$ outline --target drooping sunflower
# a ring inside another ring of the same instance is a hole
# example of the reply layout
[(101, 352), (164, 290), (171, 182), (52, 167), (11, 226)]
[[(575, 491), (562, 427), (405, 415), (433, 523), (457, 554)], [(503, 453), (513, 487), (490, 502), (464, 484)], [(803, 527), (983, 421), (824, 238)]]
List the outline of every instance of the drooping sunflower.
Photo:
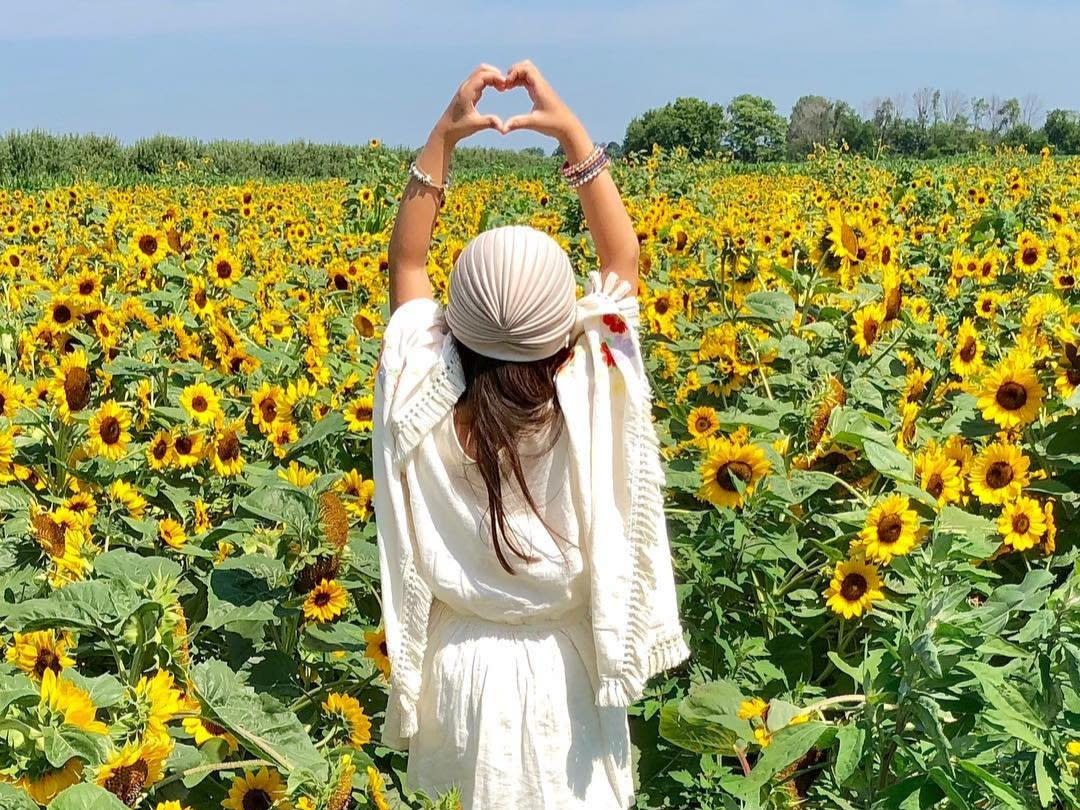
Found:
[(390, 810), (390, 806), (385, 795), (385, 782), (380, 772), (372, 765), (367, 765), (368, 791), (371, 800), (376, 810)]
[(49, 805), (57, 794), (69, 787), (82, 781), (83, 769), (83, 762), (74, 756), (59, 768), (49, 768), (39, 771), (32, 771), (21, 776), (16, 784), (28, 793), (31, 798), (39, 804), (45, 806)]
[(326, 806), (326, 810), (348, 810), (352, 805), (353, 781), (356, 771), (351, 754), (344, 754), (340, 760), (338, 773), (334, 787)]
[(115, 401), (111, 400), (102, 404), (88, 424), (88, 449), (93, 454), (117, 461), (124, 457), (132, 437), (128, 430), (132, 421), (131, 414)]
[(52, 629), (25, 633), (14, 632), (12, 645), (6, 652), (6, 660), (37, 680), (41, 679), (48, 670), (58, 675), (64, 668), (74, 665), (74, 661), (67, 653), (67, 648), (73, 644), (68, 633), (57, 635)]
[(142, 676), (135, 687), (135, 695), (140, 707), (139, 716), (145, 719), (144, 734), (149, 735), (167, 736), (166, 724), (184, 709), (182, 692), (176, 687), (173, 675), (165, 670), (160, 670), (150, 677)]
[(184, 388), (180, 396), (180, 403), (191, 418), (201, 425), (211, 424), (219, 420), (222, 415), (220, 400), (216, 391), (208, 384), (204, 382), (199, 382)]
[(391, 668), (384, 627), (373, 631), (365, 631), (366, 648), (364, 654), (383, 674), (386, 678), (390, 677)]
[(1025, 496), (1020, 496), (1014, 500), (1006, 503), (998, 520), (997, 527), (1006, 544), (1018, 551), (1023, 551), (1033, 548), (1040, 543), (1047, 530), (1047, 525), (1043, 509), (1035, 499)]
[(51, 715), (62, 720), (63, 724), (72, 726), (92, 733), (105, 734), (108, 730), (106, 725), (95, 717), (97, 709), (90, 697), (89, 692), (50, 669), (42, 674), (39, 706)]
[(309, 594), (303, 605), (303, 611), (305, 618), (312, 621), (325, 622), (334, 620), (343, 613), (348, 603), (348, 595), (344, 588), (334, 580), (323, 579)]
[(910, 508), (910, 500), (906, 495), (892, 494), (874, 506), (868, 514), (865, 526), (860, 532), (861, 546), (866, 556), (875, 561), (887, 564), (895, 557), (909, 553), (918, 541), (919, 520), (916, 512)]
[(692, 409), (687, 417), (687, 428), (692, 437), (699, 438), (713, 434), (719, 427), (719, 418), (715, 409), (708, 406), (699, 406)]
[(881, 580), (877, 567), (860, 559), (852, 559), (837, 564), (829, 586), (824, 594), (827, 606), (845, 619), (861, 616), (870, 609), (875, 601), (880, 601), (885, 598)]
[(992, 421), (1007, 430), (1025, 426), (1037, 417), (1045, 393), (1033, 367), (1031, 359), (1021, 354), (1003, 361), (987, 374), (982, 383), (978, 396), (978, 406), (987, 420)]
[(248, 771), (234, 779), (227, 797), (222, 803), (223, 810), (268, 810), (272, 808), (283, 810), (288, 806), (285, 800), (286, 788), (277, 771), (263, 768), (256, 772)]
[(141, 518), (148, 502), (138, 491), (135, 487), (122, 480), (116, 480), (109, 486), (109, 494), (118, 501), (122, 503), (132, 517), (137, 519)]
[(227, 746), (230, 752), (235, 753), (238, 749), (238, 743), (235, 737), (225, 728), (210, 720), (203, 717), (188, 717), (183, 719), (182, 724), (185, 731), (193, 736), (195, 745), (200, 746), (207, 742), (215, 740), (222, 740)]
[(771, 465), (762, 449), (753, 445), (733, 441), (727, 438), (708, 438), (704, 447), (704, 457), (700, 470), (702, 485), (698, 492), (698, 497), (720, 507), (736, 508), (742, 504), (745, 498), (750, 496), (764, 476), (770, 472)]
[(874, 303), (866, 306), (855, 313), (852, 327), (853, 339), (859, 350), (861, 355), (868, 356), (872, 353), (873, 346), (880, 336), (883, 330), (885, 318), (885, 307), (879, 303)]
[(331, 692), (321, 706), (329, 714), (334, 715), (344, 728), (352, 745), (359, 748), (371, 741), (371, 722), (357, 699), (347, 694)]
[(64, 356), (57, 367), (53, 388), (53, 398), (62, 419), (70, 422), (73, 415), (85, 409), (89, 404), (92, 396), (93, 382), (88, 369), (89, 360), (84, 350), (77, 350)]
[(346, 422), (351, 430), (362, 433), (372, 430), (373, 424), (374, 398), (370, 395), (364, 395), (355, 399), (346, 406), (344, 413)]
[(138, 742), (130, 743), (112, 753), (97, 772), (96, 783), (106, 789), (129, 807), (133, 807), (145, 790), (160, 781), (165, 763), (172, 751), (173, 743), (168, 736), (149, 736)]
[(1001, 442), (996, 442), (989, 445), (974, 458), (969, 474), (970, 489), (983, 504), (1002, 504), (1015, 500), (1029, 481), (1030, 460), (1017, 446)]
[(953, 372), (963, 379), (976, 372), (982, 367), (983, 347), (978, 337), (978, 332), (971, 318), (964, 318), (958, 330), (950, 367)]

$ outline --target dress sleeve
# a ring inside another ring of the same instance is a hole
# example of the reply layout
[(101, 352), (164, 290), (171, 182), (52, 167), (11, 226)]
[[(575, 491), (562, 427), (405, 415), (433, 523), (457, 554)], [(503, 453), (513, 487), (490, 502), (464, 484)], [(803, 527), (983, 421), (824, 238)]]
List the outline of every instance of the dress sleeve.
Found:
[(570, 440), (573, 463), (584, 520), (586, 551), (591, 561), (604, 561), (590, 566), (593, 631), (600, 682), (596, 703), (602, 706), (627, 706), (640, 697), (648, 678), (683, 661), (690, 653), (682, 637), (663, 503), (664, 478), (651, 413), (651, 387), (644, 369), (638, 332), (639, 309), (627, 283), (610, 273), (605, 279), (594, 273), (579, 307), (571, 355), (557, 375), (556, 384)]

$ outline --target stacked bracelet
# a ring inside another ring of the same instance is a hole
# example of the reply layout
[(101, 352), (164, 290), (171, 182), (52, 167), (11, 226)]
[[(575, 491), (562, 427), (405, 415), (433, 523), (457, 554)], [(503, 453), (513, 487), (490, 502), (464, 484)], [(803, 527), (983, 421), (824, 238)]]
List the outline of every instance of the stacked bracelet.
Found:
[(608, 167), (609, 159), (603, 147), (598, 144), (586, 158), (572, 165), (566, 161), (559, 171), (572, 189), (577, 189), (592, 180)]
[(449, 189), (451, 181), (450, 174), (448, 173), (445, 183), (441, 184), (435, 182), (431, 176), (421, 170), (414, 161), (409, 168), (410, 176), (421, 184), (445, 193)]

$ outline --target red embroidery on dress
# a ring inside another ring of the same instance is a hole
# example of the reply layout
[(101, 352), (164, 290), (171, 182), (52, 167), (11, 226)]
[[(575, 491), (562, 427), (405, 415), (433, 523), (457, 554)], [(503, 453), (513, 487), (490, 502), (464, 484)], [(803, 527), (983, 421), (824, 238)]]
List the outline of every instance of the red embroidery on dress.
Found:
[(627, 325), (625, 321), (620, 315), (608, 313), (602, 316), (602, 321), (608, 328), (611, 332), (618, 334), (626, 333)]
[(607, 343), (603, 341), (600, 346), (602, 355), (605, 363), (608, 367), (615, 367), (616, 363), (615, 359)]

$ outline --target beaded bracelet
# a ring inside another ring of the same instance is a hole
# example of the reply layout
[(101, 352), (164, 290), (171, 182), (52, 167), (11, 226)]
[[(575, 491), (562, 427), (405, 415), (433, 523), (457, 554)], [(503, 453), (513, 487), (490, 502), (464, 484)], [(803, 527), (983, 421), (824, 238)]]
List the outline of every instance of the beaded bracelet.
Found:
[(595, 145), (592, 151), (582, 160), (572, 165), (566, 160), (560, 170), (563, 176), (568, 179), (584, 171), (603, 154), (604, 150), (601, 145)]
[(578, 189), (594, 179), (608, 168), (610, 161), (605, 153), (602, 157), (582, 173), (567, 181), (571, 189)]
[(451, 178), (448, 171), (446, 181), (442, 184), (436, 183), (432, 177), (419, 168), (416, 162), (412, 162), (409, 168), (410, 176), (421, 184), (445, 193), (450, 188)]

